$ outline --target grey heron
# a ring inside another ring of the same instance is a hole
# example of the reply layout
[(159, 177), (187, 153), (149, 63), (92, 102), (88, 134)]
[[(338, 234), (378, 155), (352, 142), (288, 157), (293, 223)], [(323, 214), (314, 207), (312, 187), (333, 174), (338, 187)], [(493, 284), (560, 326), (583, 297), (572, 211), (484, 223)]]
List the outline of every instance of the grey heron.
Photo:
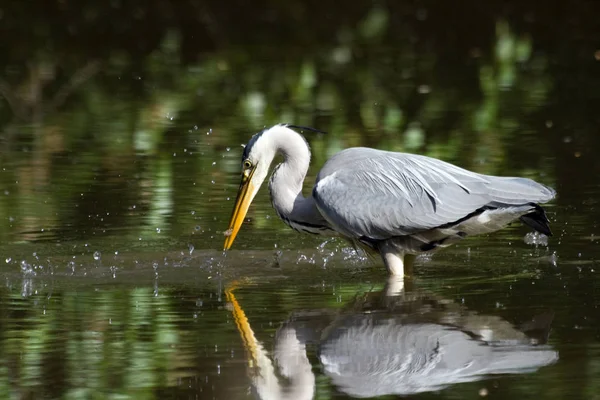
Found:
[(312, 154), (304, 137), (291, 128), (309, 129), (287, 124), (277, 124), (254, 135), (244, 149), (242, 159), (242, 178), (231, 219), (225, 234), (224, 250), (228, 250), (234, 242), (253, 199), (267, 176), (270, 165), (277, 154), (283, 155), (283, 162), (275, 167), (269, 182), (269, 186), (273, 207), (284, 222), (296, 231), (346, 238), (364, 249), (380, 254), (390, 274), (404, 276), (405, 256), (440, 249), (471, 235), (493, 232), (518, 219), (537, 231), (550, 236), (549, 222), (544, 210), (539, 204), (547, 202), (556, 196), (554, 190), (527, 178), (490, 176), (469, 171), (449, 163), (431, 157), (359, 147), (342, 150), (327, 161), (318, 174), (311, 196), (303, 197), (302, 190)]

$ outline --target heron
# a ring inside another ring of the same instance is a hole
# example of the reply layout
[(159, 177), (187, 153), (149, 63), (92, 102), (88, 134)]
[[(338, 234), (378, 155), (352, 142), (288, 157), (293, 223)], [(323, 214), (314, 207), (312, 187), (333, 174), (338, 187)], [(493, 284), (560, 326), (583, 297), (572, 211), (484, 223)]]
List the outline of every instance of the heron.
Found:
[(362, 147), (344, 149), (330, 158), (319, 171), (310, 196), (303, 196), (303, 185), (310, 163), (311, 153), (307, 140), (295, 130), (319, 130), (288, 124), (277, 124), (254, 134), (244, 148), (241, 163), (241, 182), (228, 228), (225, 232), (224, 250), (230, 249), (242, 225), (251, 203), (268, 174), (271, 163), (278, 154), (283, 155), (283, 161), (275, 167), (269, 181), (269, 187), (272, 204), (279, 217), (290, 227), (300, 232), (345, 238), (371, 254), (379, 254), (390, 275), (404, 276), (406, 264), (420, 253), (435, 251), (455, 243), (469, 236), (494, 232), (517, 220), (547, 236), (552, 235), (545, 210), (540, 205), (555, 198), (556, 191), (529, 178), (492, 176), (473, 172), (441, 160), (422, 155), (387, 151)]

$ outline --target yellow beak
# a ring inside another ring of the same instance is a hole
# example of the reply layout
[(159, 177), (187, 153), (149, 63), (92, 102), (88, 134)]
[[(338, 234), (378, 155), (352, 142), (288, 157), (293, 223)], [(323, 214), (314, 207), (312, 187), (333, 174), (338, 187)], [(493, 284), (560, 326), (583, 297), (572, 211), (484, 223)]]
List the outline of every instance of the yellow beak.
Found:
[(258, 187), (256, 187), (251, 183), (252, 171), (249, 176), (243, 178), (237, 196), (234, 208), (227, 231), (225, 233), (226, 237), (224, 245), (224, 250), (228, 250), (232, 245), (239, 231), (252, 201), (258, 190)]

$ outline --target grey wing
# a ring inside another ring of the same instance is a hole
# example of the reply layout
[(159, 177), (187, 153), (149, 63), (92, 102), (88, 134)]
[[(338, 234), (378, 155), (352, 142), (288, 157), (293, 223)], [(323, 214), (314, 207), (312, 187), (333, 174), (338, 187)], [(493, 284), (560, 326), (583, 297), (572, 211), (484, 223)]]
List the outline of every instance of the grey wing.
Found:
[(338, 153), (328, 161), (319, 173), (313, 192), (313, 196), (320, 212), (337, 230), (347, 236), (357, 238), (364, 237), (377, 240), (406, 235), (454, 223), (485, 207), (498, 207), (550, 201), (555, 195), (553, 190), (526, 178), (497, 177), (478, 174), (430, 157), (364, 148), (351, 148)]

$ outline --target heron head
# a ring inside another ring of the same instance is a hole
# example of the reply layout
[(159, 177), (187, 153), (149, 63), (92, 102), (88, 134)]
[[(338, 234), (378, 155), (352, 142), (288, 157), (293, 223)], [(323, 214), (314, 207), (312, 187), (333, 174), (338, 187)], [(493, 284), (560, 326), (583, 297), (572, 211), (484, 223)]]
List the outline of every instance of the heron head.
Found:
[(242, 158), (241, 163), (242, 174), (241, 181), (233, 211), (225, 237), (224, 250), (228, 250), (232, 245), (239, 230), (244, 220), (250, 205), (256, 194), (267, 176), (269, 167), (275, 155), (275, 149), (271, 139), (266, 133), (276, 127), (264, 130), (254, 135), (245, 147)]

